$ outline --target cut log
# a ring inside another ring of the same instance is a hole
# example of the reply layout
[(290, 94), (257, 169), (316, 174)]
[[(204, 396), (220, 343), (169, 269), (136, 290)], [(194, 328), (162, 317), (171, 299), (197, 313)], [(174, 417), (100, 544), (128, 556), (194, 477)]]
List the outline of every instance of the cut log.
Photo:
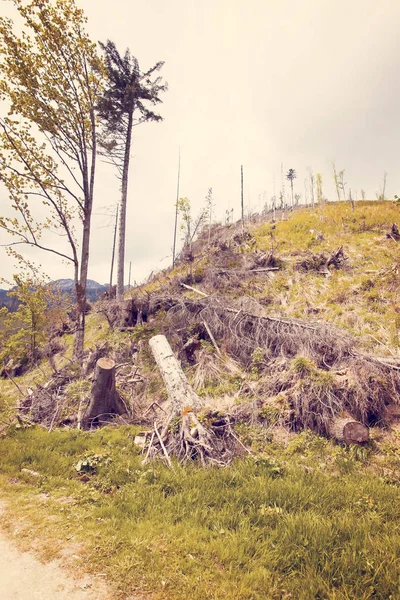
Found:
[(150, 339), (149, 344), (154, 357), (159, 368), (170, 400), (173, 408), (177, 412), (182, 410), (184, 406), (189, 406), (196, 410), (201, 407), (201, 401), (190, 385), (178, 361), (175, 357), (166, 337), (162, 335), (157, 335)]
[(145, 462), (152, 456), (163, 456), (171, 467), (172, 463), (170, 457), (174, 456), (182, 460), (200, 459), (203, 465), (207, 463), (222, 465), (226, 465), (232, 460), (234, 453), (231, 449), (233, 441), (236, 446), (236, 442), (231, 436), (229, 419), (224, 420), (219, 426), (214, 428), (212, 422), (204, 426), (197, 416), (197, 412), (204, 404), (191, 387), (165, 336), (158, 335), (150, 339), (149, 344), (160, 371), (167, 390), (170, 403), (170, 414), (163, 422), (159, 431), (157, 422), (154, 422), (154, 432), (146, 455)]
[(361, 444), (367, 442), (369, 439), (369, 428), (365, 425), (349, 417), (337, 417), (331, 421), (328, 427), (328, 433), (337, 440), (348, 445), (353, 444)]
[(87, 427), (109, 419), (110, 416), (126, 414), (127, 410), (116, 389), (115, 380), (115, 362), (109, 358), (104, 357), (97, 360), (89, 405), (82, 419), (82, 426)]

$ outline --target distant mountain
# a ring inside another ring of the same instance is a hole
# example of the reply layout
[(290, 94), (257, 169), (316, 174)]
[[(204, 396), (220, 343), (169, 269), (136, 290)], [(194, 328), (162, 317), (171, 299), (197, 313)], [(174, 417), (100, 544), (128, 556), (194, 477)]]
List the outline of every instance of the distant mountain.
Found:
[[(108, 290), (109, 286), (100, 284), (92, 280), (87, 280), (87, 299), (92, 302), (97, 300), (104, 292)], [(60, 279), (49, 283), (54, 286), (62, 293), (65, 293), (74, 298), (75, 294), (75, 287), (73, 279)], [(0, 289), (0, 308), (6, 306), (10, 311), (15, 311), (18, 306), (18, 302), (16, 298), (7, 295), (11, 290)]]
[[(107, 292), (109, 288), (108, 284), (100, 284), (93, 280), (87, 279), (87, 299), (92, 302), (97, 300), (106, 290)], [(50, 282), (52, 283), (49, 283), (58, 289), (63, 293), (66, 293), (72, 297), (76, 296), (75, 295), (75, 285), (73, 279), (61, 279)]]

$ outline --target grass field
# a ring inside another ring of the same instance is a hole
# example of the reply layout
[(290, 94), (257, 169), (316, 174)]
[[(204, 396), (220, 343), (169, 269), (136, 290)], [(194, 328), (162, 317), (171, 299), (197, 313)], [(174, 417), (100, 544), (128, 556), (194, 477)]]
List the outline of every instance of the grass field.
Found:
[[(80, 560), (74, 567), (104, 574), (113, 586), (115, 599), (127, 597), (135, 590), (151, 593), (151, 598), (178, 600), (193, 599), (263, 600), (276, 599), (400, 599), (400, 492), (395, 474), (400, 458), (396, 439), (381, 465), (373, 448), (345, 449), (308, 432), (295, 436), (286, 448), (266, 443), (265, 451), (255, 459), (240, 460), (225, 469), (175, 465), (172, 471), (160, 462), (142, 466), (139, 451), (133, 444), (135, 428), (123, 427), (118, 429), (106, 428), (93, 434), (76, 431), (56, 431), (49, 433), (39, 428), (17, 429), (1, 441), (1, 473), (2, 493), (9, 506), (9, 531), (16, 532), (19, 543), (37, 547), (47, 559), (57, 555), (65, 545), (78, 544)], [(75, 469), (81, 461), (81, 472)]]

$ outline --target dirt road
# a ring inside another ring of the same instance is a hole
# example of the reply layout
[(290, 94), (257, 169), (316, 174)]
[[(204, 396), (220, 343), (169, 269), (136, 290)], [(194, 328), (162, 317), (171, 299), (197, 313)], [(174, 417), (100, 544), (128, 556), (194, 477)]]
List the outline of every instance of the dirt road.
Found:
[(21, 552), (15, 548), (11, 542), (0, 534), (0, 600), (101, 600), (106, 598), (105, 594), (96, 583), (87, 579), (76, 581), (67, 575), (55, 561), (45, 564), (38, 561), (31, 552)]

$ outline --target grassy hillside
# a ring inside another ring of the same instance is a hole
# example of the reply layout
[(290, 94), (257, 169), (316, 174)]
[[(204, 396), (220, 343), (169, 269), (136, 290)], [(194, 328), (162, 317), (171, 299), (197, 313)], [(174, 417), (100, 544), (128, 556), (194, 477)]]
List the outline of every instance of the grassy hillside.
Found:
[[(124, 332), (109, 328), (102, 312), (89, 315), (87, 347), (104, 346), (122, 363), (137, 348), (135, 367), (141, 374), (141, 383), (129, 384), (122, 367), (117, 384), (133, 409), (133, 425), (105, 427), (92, 432), (15, 424), (2, 432), (0, 475), (2, 497), (9, 505), (2, 524), (23, 548), (34, 546), (45, 558), (65, 554), (65, 546), (74, 548), (67, 561), (72, 569), (86, 569), (105, 577), (112, 584), (112, 598), (138, 597), (170, 600), (199, 599), (278, 600), (400, 598), (400, 529), (400, 429), (394, 417), (384, 417), (385, 403), (397, 404), (400, 315), (400, 243), (385, 235), (400, 216), (400, 205), (395, 203), (360, 202), (353, 213), (350, 204), (328, 204), (314, 211), (299, 210), (276, 222), (250, 223), (243, 237), (240, 226), (214, 227), (210, 247), (206, 231), (193, 246), (193, 257), (182, 257), (175, 269), (164, 271), (132, 293), (132, 302), (148, 310), (148, 322)], [(162, 331), (168, 336), (194, 388), (207, 405), (247, 416), (236, 420), (235, 434), (247, 450), (226, 468), (174, 463), (171, 470), (161, 459), (142, 465), (141, 449), (133, 443), (150, 402), (166, 400), (163, 384), (147, 345), (148, 338)], [(339, 411), (354, 409), (372, 428), (368, 445), (345, 447), (319, 434), (333, 409)], [(4, 423), (28, 387), (47, 381), (51, 370), (44, 360), (33, 372), (0, 384)], [(65, 413), (76, 411), (91, 383), (72, 379), (59, 395)], [(200, 302), (201, 314), (213, 329), (221, 355), (188, 312)], [(246, 314), (272, 318), (264, 328), (243, 329), (242, 317)], [(342, 246), (345, 259), (336, 268), (325, 266), (330, 255)], [(57, 359), (57, 366), (70, 368), (70, 339), (66, 336), (66, 352)], [(221, 304), (237, 312), (225, 322)], [(188, 340), (196, 350), (189, 354), (181, 349)], [(181, 284), (206, 293), (207, 298)], [(318, 341), (320, 330), (328, 337)], [(393, 368), (379, 363), (388, 359)]]

